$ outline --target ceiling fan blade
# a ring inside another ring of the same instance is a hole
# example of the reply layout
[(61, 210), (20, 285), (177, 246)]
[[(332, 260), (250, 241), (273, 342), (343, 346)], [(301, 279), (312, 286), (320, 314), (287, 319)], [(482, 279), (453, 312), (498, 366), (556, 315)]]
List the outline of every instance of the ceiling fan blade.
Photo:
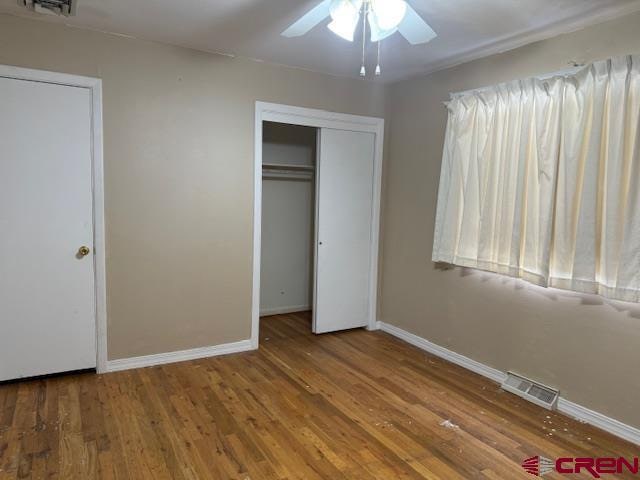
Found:
[(407, 5), (407, 11), (405, 17), (398, 27), (398, 31), (406, 38), (409, 43), (416, 45), (426, 43), (437, 37), (437, 35), (434, 31), (411, 6)]
[(281, 35), (287, 37), (296, 37), (304, 35), (330, 15), (330, 6), (333, 0), (324, 0), (284, 31)]

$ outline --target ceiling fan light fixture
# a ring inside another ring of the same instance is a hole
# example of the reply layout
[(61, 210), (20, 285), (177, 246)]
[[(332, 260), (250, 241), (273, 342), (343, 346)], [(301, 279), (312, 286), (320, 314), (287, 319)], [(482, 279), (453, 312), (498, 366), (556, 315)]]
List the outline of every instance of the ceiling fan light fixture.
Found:
[[(376, 76), (382, 73), (380, 65), (381, 42), (395, 33), (399, 33), (412, 45), (422, 45), (432, 40), (438, 35), (411, 6), (407, 0), (315, 0), (317, 4), (282, 33), (283, 36), (290, 38), (304, 35), (323, 22), (328, 16), (332, 19), (327, 28), (338, 36), (353, 43), (358, 26), (358, 22), (362, 21), (362, 67), (360, 71), (360, 76), (366, 76), (365, 64), (367, 48), (367, 34), (370, 34), (371, 43), (377, 43), (378, 49), (378, 61), (374, 71)], [(21, 1), (73, 1), (77, 0), (17, 0)], [(367, 26), (371, 27), (367, 33)]]
[(404, 19), (407, 13), (407, 3), (403, 0), (369, 0), (371, 5), (371, 10), (375, 18), (375, 22), (381, 31), (390, 31), (396, 29)]

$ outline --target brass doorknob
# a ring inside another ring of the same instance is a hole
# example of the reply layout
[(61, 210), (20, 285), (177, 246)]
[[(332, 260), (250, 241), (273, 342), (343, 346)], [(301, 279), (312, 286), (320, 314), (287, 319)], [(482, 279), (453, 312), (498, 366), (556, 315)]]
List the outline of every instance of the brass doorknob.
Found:
[(90, 252), (90, 251), (89, 247), (85, 246), (81, 246), (78, 251), (78, 255), (79, 257), (83, 257), (87, 256)]

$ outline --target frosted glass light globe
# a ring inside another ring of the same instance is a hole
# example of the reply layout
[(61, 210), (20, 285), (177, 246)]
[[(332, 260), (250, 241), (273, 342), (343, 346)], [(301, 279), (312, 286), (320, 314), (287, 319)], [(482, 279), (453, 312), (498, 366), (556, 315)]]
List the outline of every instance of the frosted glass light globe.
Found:
[(330, 14), (333, 20), (341, 20), (352, 17), (359, 14), (360, 11), (365, 0), (333, 0), (330, 6)]
[(360, 17), (360, 13), (364, 0), (335, 0), (331, 3), (330, 10), (330, 14), (333, 21), (327, 27), (337, 35), (349, 41), (353, 41), (355, 31)]
[(407, 3), (403, 0), (370, 0), (372, 10), (375, 16), (376, 22), (380, 30), (385, 31), (392, 30), (397, 27), (401, 23), (405, 16), (407, 11)]

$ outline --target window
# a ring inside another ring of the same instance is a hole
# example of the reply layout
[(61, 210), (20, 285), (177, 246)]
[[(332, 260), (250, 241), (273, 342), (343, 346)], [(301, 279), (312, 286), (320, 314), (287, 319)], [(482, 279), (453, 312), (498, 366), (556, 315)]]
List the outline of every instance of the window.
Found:
[(626, 56), (592, 64), (573, 76), (518, 81), (452, 97), (448, 105), (449, 115), (443, 157), (434, 240), (433, 260), (515, 276), (540, 285), (598, 294), (620, 300), (640, 302), (640, 56)]

